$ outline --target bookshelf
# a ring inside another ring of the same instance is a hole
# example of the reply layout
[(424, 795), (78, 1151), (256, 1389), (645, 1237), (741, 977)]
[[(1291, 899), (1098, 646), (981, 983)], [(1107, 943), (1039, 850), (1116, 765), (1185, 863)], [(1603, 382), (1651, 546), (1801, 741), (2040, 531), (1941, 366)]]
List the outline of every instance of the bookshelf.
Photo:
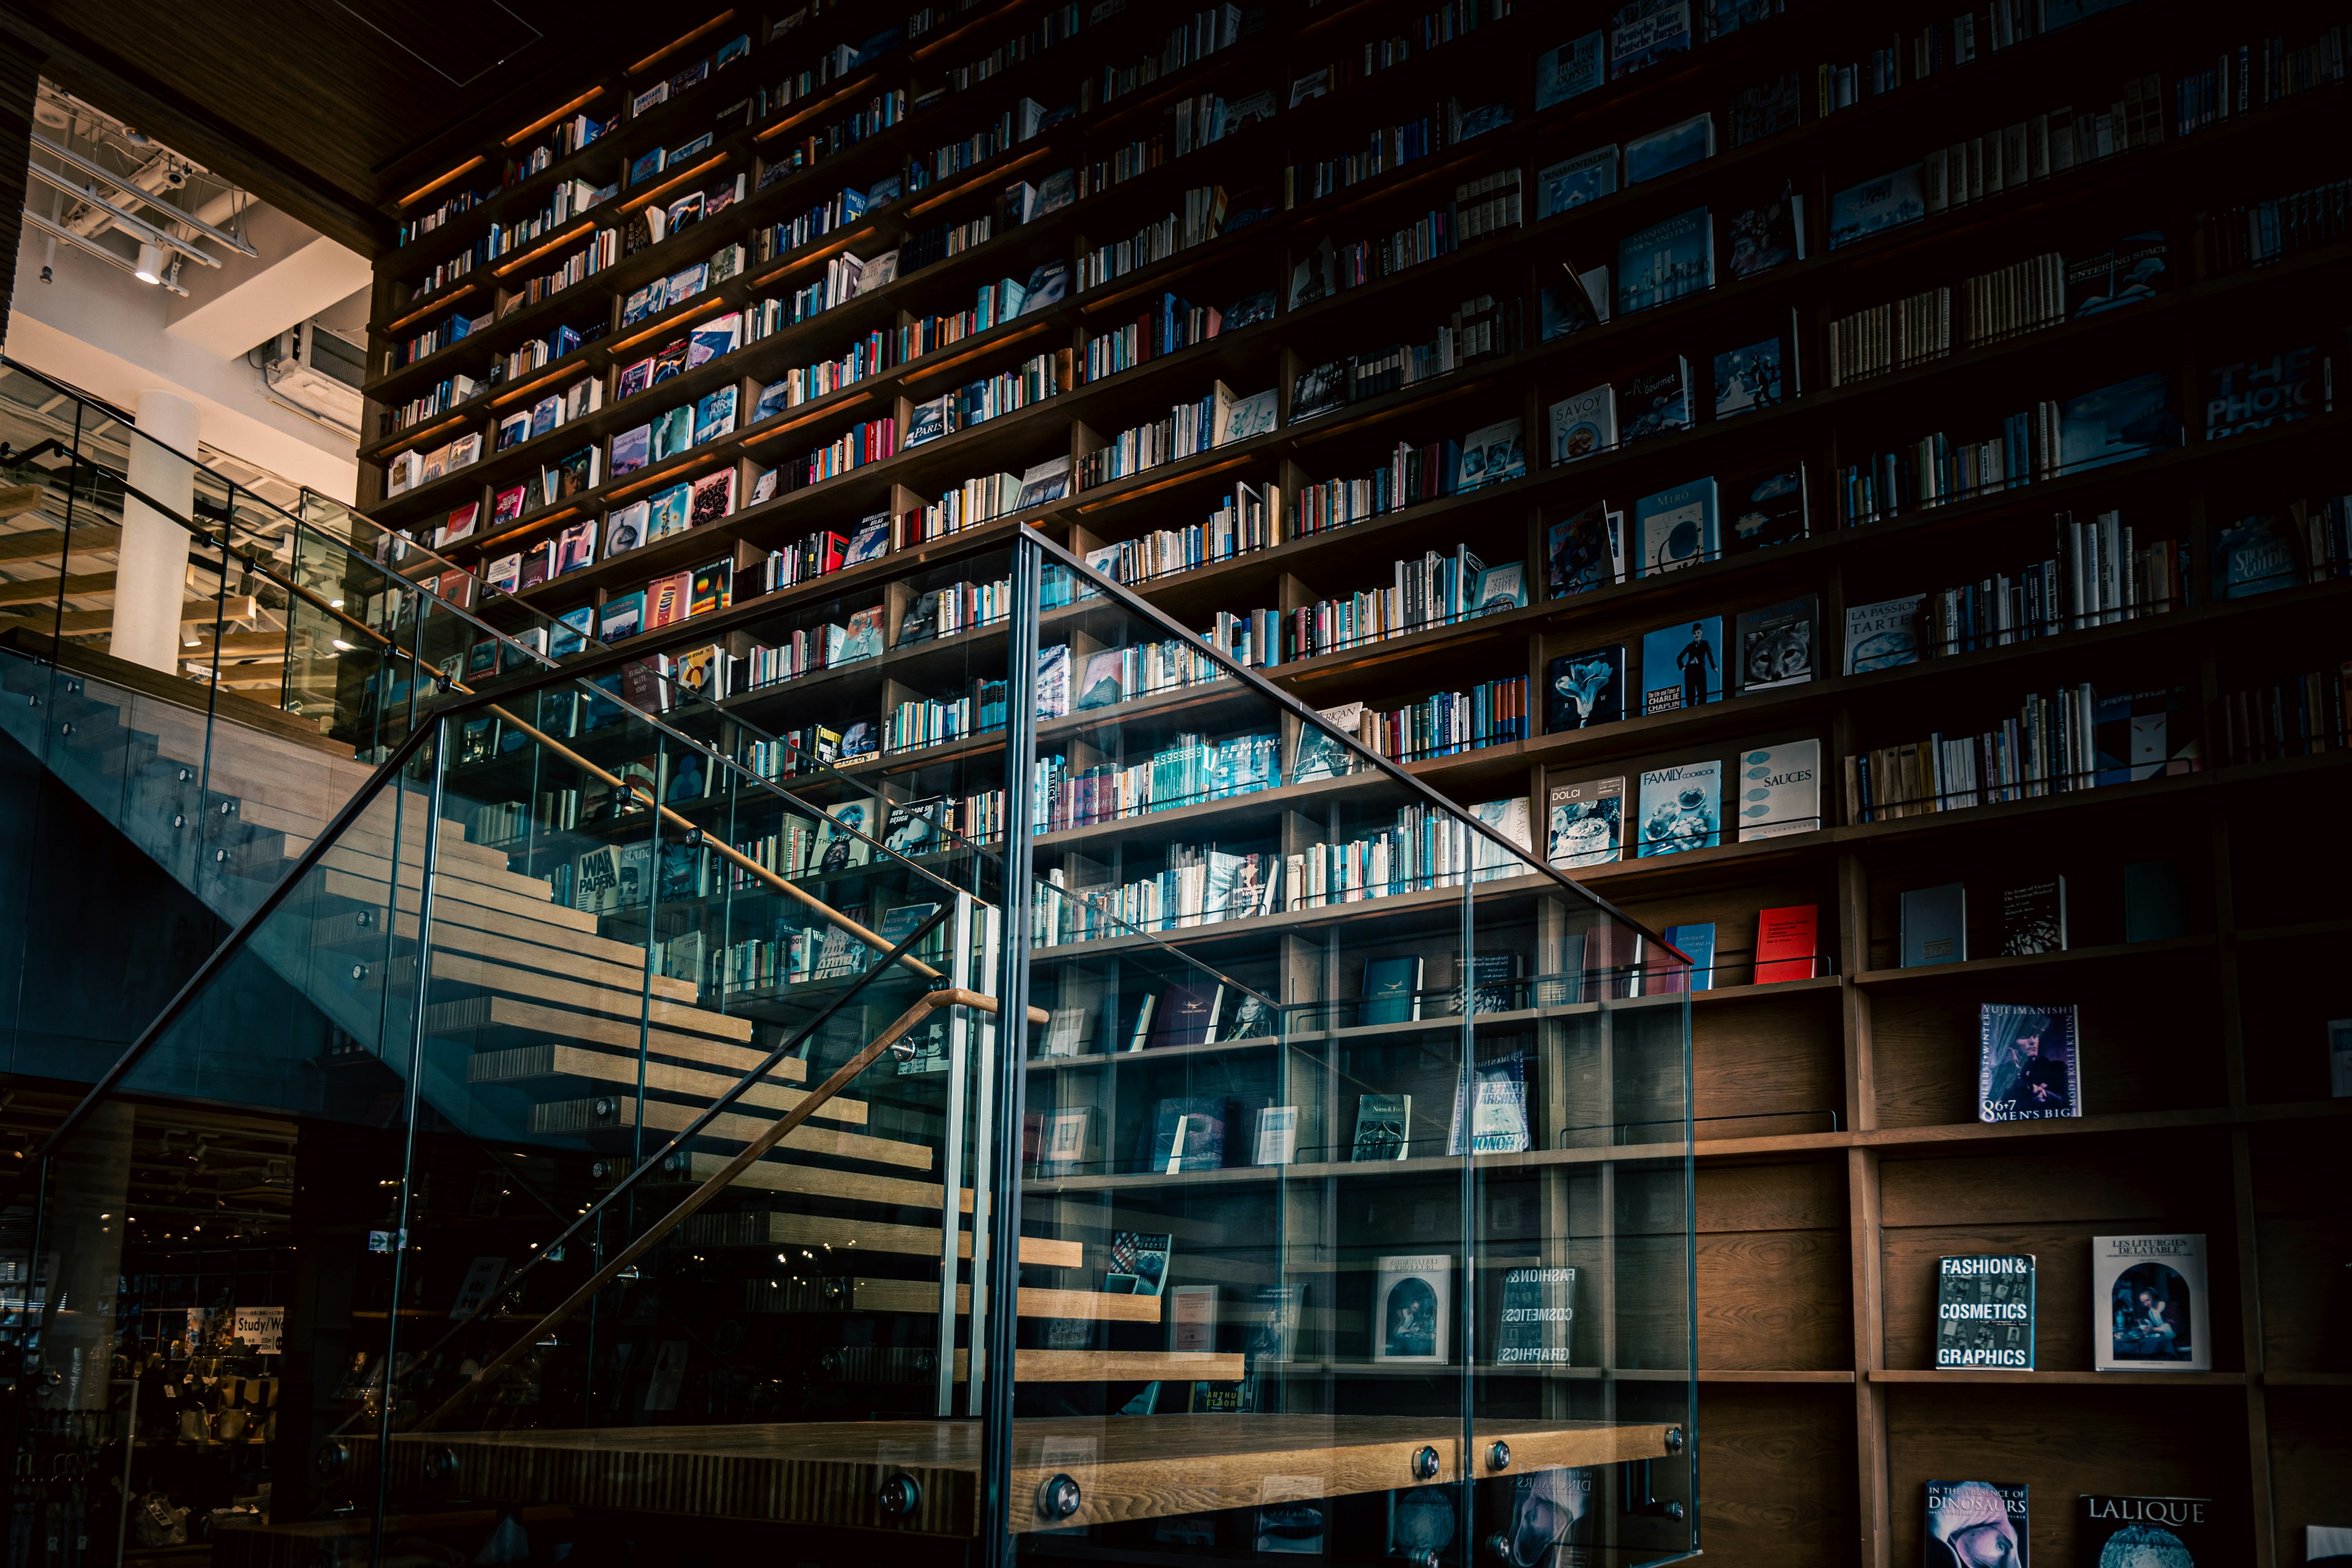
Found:
[[(1923, 1481), (1978, 1470), (2032, 1486), (2034, 1552), (2071, 1552), (2077, 1491), (2211, 1496), (2228, 1509), (2233, 1556), (2292, 1563), (2345, 1456), (2326, 1404), (2340, 1377), (2345, 1226), (2321, 1167), (2347, 1103), (2326, 1095), (2327, 956), (2341, 941), (2343, 753), (2246, 756), (2228, 741), (2230, 694), (2341, 662), (2346, 562), (2306, 563), (2276, 592), (2216, 596), (2221, 534), (2235, 520), (2338, 491), (2341, 410), (2208, 440), (2200, 413), (2208, 373), (2236, 358), (2338, 339), (2323, 321), (2352, 254), (2340, 228), (2259, 267), (2231, 264), (2214, 214), (2344, 177), (2325, 149), (2340, 79), (2183, 131), (2179, 83), (2258, 33), (2305, 45), (2338, 19), (2312, 5), (2273, 6), (2259, 23), (2170, 0), (2139, 0), (1990, 47), (1997, 17), (1977, 11), (1977, 58), (1916, 77), (1913, 40), (1958, 8), (1792, 3), (1651, 68), (1539, 110), (1528, 61), (1609, 18), (1527, 5), (1294, 108), (1293, 79), (1416, 29), (1432, 7), (1379, 0), (1251, 8), (1247, 35), (1108, 97), (1102, 83), (1189, 18), (1014, 2), (971, 6), (779, 103), (785, 79), (877, 29), (833, 10), (775, 36), (748, 12), (591, 84), (490, 144), (437, 150), (397, 221), (491, 174), (568, 114), (621, 112), (646, 83), (742, 33), (746, 56), (381, 259), (362, 499), (378, 522), (423, 536), (467, 505), (485, 521), (442, 552), (474, 568), (673, 483), (733, 471), (738, 504), (718, 520), (521, 590), (530, 613), (558, 616), (726, 556), (740, 585), (733, 605), (635, 638), (648, 651), (750, 647), (881, 604), (885, 655), (720, 701), (766, 730), (868, 721), (1002, 671), (1002, 629), (900, 648), (897, 633), (925, 586), (997, 574), (1022, 524), (1077, 554), (1202, 521), (1241, 486), (1302, 489), (1370, 473), (1391, 451), (1518, 419), (1528, 472), (1130, 584), (1188, 627), (1378, 586), (1397, 557), (1463, 546), (1527, 572), (1524, 605), (1276, 662), (1264, 674), (1307, 705), (1378, 708), (1517, 677), (1532, 699), (1525, 737), (1402, 763), (1461, 805), (1522, 796), (1540, 833), (1549, 785), (1644, 770), (1813, 738), (1825, 770), (1819, 829), (1570, 873), (1647, 928), (1713, 922), (1722, 972), (1690, 1000), (1704, 1544), (1749, 1561), (1900, 1563), (1918, 1553)], [(2168, 776), (1895, 817), (1852, 810), (1835, 773), (1848, 757), (1998, 722), (2026, 693), (2176, 690)], [(2186, 555), (2186, 599), (2124, 618), (1862, 673), (1842, 673), (1845, 612), (2051, 557), (2053, 516), (2108, 513)], [(1849, 523), (1840, 476), (1930, 431), (1989, 440), (2010, 413), (2143, 374), (2161, 375), (2184, 437), (2166, 448)], [(1832, 386), (1831, 322), (1944, 287), (2038, 256), (2092, 253), (2154, 229), (2168, 245), (2167, 287), (2144, 301), (1969, 344)], [(1811, 680), (1643, 715), (1584, 729), (1549, 731), (1542, 699), (1552, 658), (1716, 616), (1811, 596), (1818, 606)], [(1594, 500), (1618, 510), (1693, 478), (1799, 459), (1811, 482), (1805, 538), (1545, 598), (1548, 530)], [(1932, 151), (2066, 107), (2112, 103), (2153, 73), (2160, 136), (1832, 249), (1835, 195)], [(1171, 293), (1218, 310), (1272, 289), (1274, 315), (757, 502), (758, 478), (871, 420), (904, 437), (926, 400), (1092, 340)], [(2089, 1372), (2088, 1237), (2168, 1229), (2208, 1236), (2217, 1370), (2182, 1376)], [(964, 479), (1087, 457), (1213, 386), (1277, 395), (1274, 429), (925, 539), (907, 521)], [(2058, 1123), (1980, 1124), (1972, 1114), (1978, 1003), (2072, 1001), (2083, 1017), (2084, 1115)], [(1957, 1373), (1927, 1366), (1937, 1255), (2031, 1250), (2043, 1271), (2037, 1372)], [(746, 192), (725, 210), (404, 365), (385, 355), (446, 306), (472, 310), (622, 213), (740, 170)], [(1547, 341), (1539, 300), (1568, 263), (1620, 276), (1620, 239), (1700, 205), (1715, 222), (1714, 286)], [(816, 281), (845, 251), (868, 260), (986, 217), (985, 238), (622, 399), (621, 373), (696, 326)], [(1336, 779), (1045, 834), (1039, 864), (1097, 863), (1216, 834), (1290, 841), (1351, 787)], [(1382, 237), (1451, 203), (1469, 181), (1516, 171), (1522, 221), (1412, 266), (1294, 306), (1290, 279), (1322, 244)], [(1903, 967), (1899, 895), (1964, 880), (1974, 953), (1998, 952), (2000, 893), (2058, 873), (2070, 890), (2066, 951)], [(1066, 267), (1065, 297), (751, 421), (764, 387), (866, 338), (973, 308), (977, 289)], [(1345, 355), (1426, 342), (1481, 296), (1519, 305), (1495, 353), (1291, 424), (1300, 373)], [(1689, 363), (1691, 426), (1549, 465), (1545, 416), (1555, 401), (1679, 354)], [(734, 391), (733, 429), (493, 525), (497, 497), (681, 402)], [(1001, 194), (1173, 132), (1173, 105), (1272, 90), (1272, 117), (1013, 226)], [(1511, 121), (1317, 199), (1286, 204), (1283, 172), (1448, 101), (1510, 103)], [(1537, 214), (1539, 170), (1706, 110), (1716, 117), (1715, 155), (1548, 217)], [(837, 195), (898, 176), (901, 195), (625, 327), (632, 293)], [(1095, 1083), (1124, 1150), (1150, 1079), (1274, 1052), (1244, 1043), (1032, 1061), (1032, 1083)], [(1267, 946), (1294, 967), (1361, 911), (1345, 906), (1084, 945), (1091, 962), (1165, 942), (1213, 965)], [(1080, 264), (1211, 187), (1255, 219), (1082, 290)], [(1794, 345), (1799, 393), (1765, 410), (1709, 419), (1713, 355), (1782, 331)], [(409, 285), (573, 178), (620, 186), (608, 201), (421, 296)], [(985, 732), (844, 763), (843, 773), (901, 799), (981, 765), (1002, 742)], [(379, 416), (560, 325), (597, 334), (454, 408), (394, 429)], [(1726, 221), (1787, 187), (1803, 202), (1805, 256), (1743, 279), (1728, 274)], [(740, 588), (772, 552), (888, 517), (888, 554), (759, 594)], [(1180, 1182), (1221, 1194), (1268, 1179), (1243, 1169), (1168, 1178), (1111, 1171), (1033, 1180), (1037, 1204), (1116, 1207)], [(1759, 910), (1816, 906), (1821, 973), (1799, 982), (1747, 984)], [(913, 189), (910, 160), (984, 131), (1025, 99), (1070, 115)], [(2170, 859), (2182, 893), (2177, 934), (2126, 938), (2125, 866)], [(1229, 693), (1188, 688), (1121, 705), (1139, 733), (1240, 721)], [(1801, 122), (1741, 146), (1727, 134), (1735, 95), (1795, 73)], [(906, 113), (763, 184), (788, 147), (902, 89)], [(599, 406), (500, 452), (497, 419), (586, 378)], [(387, 495), (383, 465), (471, 433), (481, 459)], [(1326, 1074), (1391, 1026), (1308, 1026), (1283, 1044)], [(1081, 601), (1042, 615), (1043, 642), (1114, 647), (1117, 619)], [(1342, 1196), (1366, 1172), (1303, 1151), (1286, 1176)], [(622, 172), (709, 130), (713, 140), (642, 186)], [(1821, 113), (1822, 67), (1859, 66), (1854, 101)], [(1002, 71), (916, 110), (955, 69), (994, 57)], [(2284, 800), (2307, 802), (2291, 855), (2269, 826)], [(1083, 743), (1092, 720), (1044, 721), (1040, 746)], [(1869, 91), (1871, 49), (1893, 42), (1901, 80)], [(1324, 1085), (1324, 1142), (1345, 1142), (1339, 1089)], [(1014, 42), (1075, 15), (1075, 29), (1016, 59)], [(1502, 1161), (1607, 1163), (1574, 1146)], [(1381, 914), (1430, 918), (1405, 894)]]

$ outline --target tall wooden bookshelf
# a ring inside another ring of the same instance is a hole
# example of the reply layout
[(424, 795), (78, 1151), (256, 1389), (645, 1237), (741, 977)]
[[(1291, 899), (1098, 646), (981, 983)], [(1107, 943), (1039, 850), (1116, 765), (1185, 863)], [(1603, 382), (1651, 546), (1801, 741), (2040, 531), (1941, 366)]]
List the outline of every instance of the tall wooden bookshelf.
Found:
[[(1252, 7), (1237, 39), (1108, 98), (1103, 77), (1159, 51), (1190, 15), (1013, 0), (949, 10), (869, 58), (870, 12), (727, 13), (568, 95), (492, 143), (421, 153), (402, 222), (467, 190), (482, 201), (380, 258), (361, 500), (384, 526), (418, 533), (679, 400), (733, 385), (747, 414), (764, 384), (872, 332), (971, 306), (976, 289), (1127, 237), (1209, 186), (1256, 221), (448, 547), (467, 567), (677, 480), (735, 467), (741, 498), (762, 470), (969, 380), (1090, 339), (1170, 292), (1218, 308), (1272, 288), (1277, 314), (525, 591), (552, 615), (730, 552), (741, 571), (815, 531), (919, 507), (964, 478), (1086, 453), (1222, 382), (1244, 395), (1347, 353), (1423, 341), (1481, 295), (1520, 304), (1518, 340), (1452, 374), (925, 542), (644, 637), (646, 648), (751, 643), (855, 584), (1038, 527), (1075, 552), (1201, 521), (1236, 485), (1362, 478), (1393, 448), (1523, 420), (1528, 474), (1137, 585), (1188, 625), (1379, 584), (1394, 556), (1468, 544), (1490, 564), (1522, 560), (1535, 592), (1525, 607), (1275, 666), (1269, 678), (1312, 704), (1399, 702), (1517, 674), (1537, 699), (1527, 739), (1409, 763), (1462, 804), (1525, 792), (1540, 824), (1547, 785), (1818, 737), (1827, 775), (1820, 830), (1576, 873), (1649, 927), (1714, 921), (1722, 968), (1693, 1005), (1704, 1545), (1746, 1563), (1916, 1561), (1924, 1481), (1964, 1475), (2032, 1485), (2033, 1556), (2065, 1558), (2079, 1491), (2215, 1498), (2239, 1561), (2297, 1563), (2305, 1526), (2342, 1518), (2351, 1224), (2336, 1189), (2346, 1100), (2329, 1098), (2326, 1033), (2352, 849), (2341, 739), (2309, 754), (2246, 754), (2228, 744), (2231, 694), (2340, 663), (2348, 587), (2323, 569), (2252, 597), (2216, 597), (2214, 541), (2233, 520), (2340, 491), (2341, 412), (2205, 440), (2203, 378), (2215, 364), (2339, 338), (2329, 318), (2352, 248), (2325, 237), (2263, 266), (2226, 265), (2217, 214), (2336, 180), (2340, 81), (2261, 102), (2260, 40), (2307, 45), (2339, 16), (2307, 4), (2241, 11), (2139, 0), (1990, 47), (2000, 17), (1975, 12), (1976, 58), (1919, 74), (1952, 7), (1800, 1), (1588, 93), (1535, 109), (1534, 58), (1610, 23), (1601, 6), (1446, 9), (1381, 0)], [(2101, 690), (2180, 689), (2169, 743), (2194, 741), (2193, 765), (2141, 782), (1882, 820), (1855, 820), (1836, 775), (1853, 753), (1994, 722), (2029, 693), (2086, 680)], [(1857, 675), (1838, 674), (1845, 607), (1951, 586), (2052, 554), (2053, 516), (2109, 511), (2187, 550), (2188, 602), (2103, 625)], [(1840, 475), (1930, 430), (1985, 440), (2016, 410), (2149, 372), (2168, 376), (2184, 441), (2132, 459), (1845, 523)], [(2088, 254), (2156, 228), (2169, 245), (2168, 286), (2148, 301), (1979, 343), (1836, 387), (1825, 373), (1831, 321), (2042, 254)], [(1565, 734), (1543, 731), (1547, 660), (1692, 618), (1818, 596), (1811, 681)], [(1548, 525), (1597, 499), (1621, 510), (1675, 482), (1800, 457), (1811, 478), (1809, 538), (1555, 600), (1542, 597)], [(2159, 132), (2118, 153), (1831, 249), (1832, 195), (1930, 152), (2057, 109), (2114, 102), (2152, 73)], [(2209, 1237), (2215, 1371), (2197, 1374), (2091, 1372), (2088, 1237), (2177, 1229)], [(685, 373), (644, 404), (614, 397), (619, 371), (705, 321), (808, 284), (844, 249), (869, 258), (937, 226), (994, 216), (992, 237)], [(1070, 116), (625, 329), (631, 291), (994, 121), (1024, 98)], [(2082, 1118), (1988, 1126), (1973, 1115), (1977, 1005), (2042, 1000), (2081, 1008)], [(1715, 286), (1546, 342), (1538, 300), (1568, 263), (1616, 269), (1623, 236), (1702, 205), (1716, 219)], [(2000, 1250), (2040, 1259), (2038, 1371), (1933, 1371), (1935, 1258)], [(1448, 206), (1469, 180), (1517, 170), (1522, 222), (1421, 264), (1292, 309), (1292, 268), (1323, 240), (1378, 238)], [(1690, 362), (1696, 426), (1556, 467), (1543, 462), (1550, 404), (1676, 353)], [(2064, 875), (2066, 952), (1903, 968), (1899, 895), (1964, 880), (1973, 954), (1997, 951), (2002, 890)], [(1167, 132), (1171, 106), (1266, 89), (1273, 118), (1008, 229), (999, 193)], [(1511, 122), (1313, 201), (1285, 205), (1282, 169), (1448, 102), (1510, 104)], [(512, 284), (640, 206), (740, 171), (740, 203), (536, 303), (505, 304)], [(1716, 115), (1715, 156), (1539, 219), (1538, 171), (1704, 111)], [(1738, 418), (1709, 419), (1712, 357), (1792, 322), (1800, 395)], [(423, 295), (411, 283), (572, 178), (620, 187), (608, 202)], [(447, 412), (394, 431), (379, 416), (560, 324), (591, 341)], [(1805, 258), (1733, 279), (1723, 224), (1789, 186), (1804, 202)], [(1796, 983), (1746, 984), (1758, 910), (1818, 905), (1822, 973)], [(901, 89), (907, 104), (992, 58), (1002, 69), (762, 184), (786, 151)], [(2177, 84), (2243, 43), (2257, 46), (2252, 102), (2184, 135)], [(2124, 867), (2170, 859), (2184, 897), (2179, 935), (2126, 941)], [(501, 453), (496, 419), (585, 377), (601, 381), (602, 408)], [(1734, 95), (1794, 73), (1802, 123), (1741, 146), (1727, 135)], [(384, 464), (473, 431), (484, 458), (387, 499)], [(619, 118), (607, 135), (498, 189), (507, 162), (576, 114)], [(1292, 79), (1403, 37), (1412, 58), (1292, 108)], [(455, 310), (497, 318), (441, 352), (388, 369), (396, 342)], [(632, 99), (741, 36), (750, 52), (641, 115)], [(623, 183), (635, 158), (713, 138), (644, 184)], [(1824, 68), (1857, 67), (1853, 102), (1823, 113)], [(780, 84), (831, 58), (833, 76), (781, 103)], [(1874, 48), (1900, 68), (1871, 91)]]

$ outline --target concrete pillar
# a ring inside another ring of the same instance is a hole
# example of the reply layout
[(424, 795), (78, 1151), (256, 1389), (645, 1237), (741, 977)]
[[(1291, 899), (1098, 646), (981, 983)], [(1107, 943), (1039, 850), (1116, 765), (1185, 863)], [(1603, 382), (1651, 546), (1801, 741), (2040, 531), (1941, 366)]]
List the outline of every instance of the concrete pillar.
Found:
[[(181, 612), (192, 536), (176, 522), (133, 499), (125, 503), (110, 648), (114, 657), (165, 672), (176, 672), (181, 659)], [(200, 411), (187, 399), (158, 388), (141, 391), (134, 414), (138, 428), (130, 440), (129, 484), (185, 517), (194, 518), (194, 466), (186, 456), (198, 450)]]

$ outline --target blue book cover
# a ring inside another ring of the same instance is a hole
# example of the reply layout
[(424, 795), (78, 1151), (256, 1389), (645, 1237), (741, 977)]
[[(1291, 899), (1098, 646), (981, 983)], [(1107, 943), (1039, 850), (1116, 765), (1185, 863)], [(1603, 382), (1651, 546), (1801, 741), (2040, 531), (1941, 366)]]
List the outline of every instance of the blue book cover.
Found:
[(1550, 525), (1548, 542), (1549, 596), (1555, 598), (1612, 585), (1622, 577), (1622, 545), (1618, 534), (1622, 518), (1608, 511), (1604, 503), (1597, 502)]
[(1716, 482), (1711, 477), (1642, 498), (1635, 505), (1634, 538), (1638, 547), (1637, 577), (1686, 568), (1721, 556)]
[(1835, 249), (1887, 229), (1920, 221), (1926, 216), (1922, 165), (1916, 163), (1856, 184), (1834, 194), (1831, 200), (1829, 247)]
[(1605, 42), (1602, 33), (1595, 31), (1545, 52), (1538, 58), (1535, 107), (1539, 110), (1571, 97), (1598, 89), (1605, 76)]
[(1581, 730), (1616, 721), (1624, 716), (1625, 650), (1620, 644), (1553, 657), (1547, 664), (1547, 732)]
[(2077, 1118), (2082, 1114), (2076, 1011), (2072, 1004), (2048, 1006), (1980, 1004), (1979, 1116), (1983, 1122)]
[(2061, 472), (2071, 473), (2130, 459), (2181, 444), (2181, 428), (2169, 409), (2169, 377), (2161, 373), (2153, 373), (2084, 393), (2061, 405)]
[(1668, 925), (1663, 933), (1668, 944), (1680, 951), (1691, 963), (1684, 988), (1693, 992), (1711, 989), (1715, 963), (1716, 924), (1708, 923)]
[(1617, 306), (1621, 311), (1638, 311), (1714, 286), (1714, 250), (1709, 209), (1700, 206), (1634, 233), (1620, 242)]
[(1641, 773), (1639, 789), (1639, 858), (1714, 847), (1720, 843), (1720, 762), (1705, 760)]
[(2068, 259), (2065, 271), (2066, 306), (2069, 316), (2077, 317), (2102, 312), (2147, 300), (2169, 287), (2168, 244), (2165, 232), (2160, 229), (2132, 234), (2117, 240), (2110, 249), (2082, 259)]
[(2242, 517), (2217, 532), (2212, 544), (2213, 597), (2221, 599), (2245, 597), (2293, 586), (2304, 580), (2292, 519), (2280, 515)]
[(1900, 894), (1900, 967), (1915, 967), (1968, 961), (1965, 883), (1957, 882), (1927, 888), (1908, 889)]
[(1610, 46), (1610, 75), (1613, 79), (1657, 64), (1690, 49), (1692, 43), (1691, 0), (1633, 0), (1612, 14)]
[(1617, 397), (1621, 443), (1630, 444), (1689, 427), (1695, 422), (1688, 364), (1678, 357), (1634, 372), (1624, 384)]
[(1921, 623), (1925, 595), (1915, 595), (1896, 599), (1846, 607), (1844, 674), (1863, 674), (1916, 662), (1920, 656)]
[(1542, 219), (1614, 193), (1618, 188), (1620, 151), (1616, 143), (1610, 143), (1545, 167), (1537, 175), (1538, 198), (1537, 217)]
[(2203, 385), (2204, 438), (2217, 440), (2273, 425), (2302, 419), (2326, 411), (2332, 402), (2331, 363), (2315, 344), (2252, 359), (2220, 364), (2205, 372)]
[(1624, 143), (1624, 181), (1629, 187), (1701, 162), (1715, 154), (1715, 127), (1712, 113), (1702, 113)]
[(1779, 462), (1764, 468), (1727, 476), (1720, 483), (1726, 553), (1736, 553), (1803, 540), (1809, 533), (1808, 489), (1802, 459)]
[(1360, 1025), (1403, 1023), (1418, 1018), (1420, 1009), (1417, 993), (1421, 984), (1423, 960), (1419, 955), (1367, 959), (1362, 982), (1362, 998), (1357, 1014)]
[(1714, 357), (1714, 417), (1721, 419), (1774, 405), (1784, 400), (1783, 340), (1778, 334), (1763, 341), (1717, 353)]
[(1644, 635), (1642, 646), (1643, 714), (1652, 714), (1696, 707), (1719, 700), (1724, 695), (1721, 617), (1717, 616), (1675, 623)]
[(596, 611), (593, 605), (584, 605), (557, 616), (550, 645), (551, 656), (560, 658), (584, 651), (588, 638), (593, 631)]

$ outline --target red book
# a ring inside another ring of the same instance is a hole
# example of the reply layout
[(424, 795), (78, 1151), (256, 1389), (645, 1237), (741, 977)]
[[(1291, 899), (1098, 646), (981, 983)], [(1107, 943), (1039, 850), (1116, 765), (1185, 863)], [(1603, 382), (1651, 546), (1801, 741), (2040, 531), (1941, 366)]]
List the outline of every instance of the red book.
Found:
[(1761, 910), (1759, 914), (1753, 982), (1768, 984), (1814, 977), (1818, 947), (1818, 905), (1802, 905)]

